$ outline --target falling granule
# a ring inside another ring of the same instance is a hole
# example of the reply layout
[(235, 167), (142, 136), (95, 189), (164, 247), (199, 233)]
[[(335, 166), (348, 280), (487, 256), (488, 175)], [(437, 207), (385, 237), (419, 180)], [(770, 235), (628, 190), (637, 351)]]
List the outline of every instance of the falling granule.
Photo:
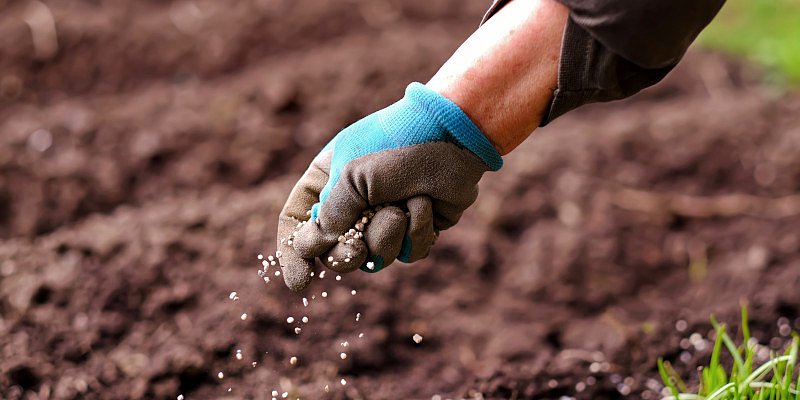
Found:
[(184, 400), (184, 396), (181, 394), (177, 396), (177, 400)]
[(241, 350), (237, 348), (235, 356), (237, 360), (241, 360), (243, 359), (243, 355)]
[(300, 334), (301, 330), (301, 328), (299, 327), (295, 327), (294, 330), (295, 334)]
[(274, 257), (271, 255), (267, 257), (268, 261), (274, 261)]
[(257, 256), (258, 260), (262, 260), (264, 258), (263, 254), (258, 254)]
[(286, 319), (286, 322), (291, 324), (292, 323), (296, 320), (291, 316)]
[(343, 347), (347, 347), (349, 346), (349, 342), (347, 341), (343, 341), (345, 342), (341, 342), (340, 345)]
[(358, 337), (361, 338), (365, 337), (364, 336), (364, 333), (362, 332), (363, 333), (359, 333)]
[(307, 298), (303, 297), (302, 300), (304, 307), (307, 307), (309, 303)]
[(278, 270), (276, 270), (274, 274), (275, 277), (276, 275), (276, 277), (281, 275), (281, 272)]
[(283, 392), (281, 395), (282, 398), (287, 398), (288, 396), (288, 392)]
[(312, 295), (311, 299), (313, 300), (316, 299), (316, 295)]
[(352, 290), (351, 291), (351, 295), (356, 295), (357, 291), (354, 289)]
[(264, 269), (267, 269), (269, 266), (269, 262), (266, 260), (262, 260), (261, 264)]
[(321, 294), (322, 297), (325, 298), (328, 296), (327, 292), (325, 291), (324, 290)]
[(360, 311), (359, 313), (356, 313), (355, 321), (356, 319), (357, 323), (360, 319), (361, 315)]
[(337, 275), (335, 279), (338, 281), (342, 281), (340, 280), (342, 279), (340, 275)]
[(324, 388), (324, 390), (327, 394), (330, 390), (330, 389), (329, 385), (325, 385)]
[(414, 342), (416, 342), (418, 345), (423, 339), (423, 337), (422, 336), (418, 334), (414, 334), (412, 338)]
[(279, 394), (277, 390), (273, 390), (271, 393), (272, 396), (275, 397), (279, 396)]
[(341, 352), (343, 353), (340, 353), (340, 357), (343, 361), (344, 360), (347, 358), (347, 354), (345, 352)]
[(341, 385), (343, 385), (343, 386), (347, 384), (347, 383), (346, 379), (342, 378), (340, 381)]
[(296, 365), (298, 361), (297, 357), (293, 356), (292, 356), (289, 361), (291, 365)]
[(320, 279), (323, 279), (325, 277), (326, 271), (320, 271), (319, 276)]
[(301, 320), (304, 323), (308, 323), (309, 320), (307, 316), (303, 316)]
[(256, 363), (255, 361), (251, 363), (251, 364), (254, 369), (257, 365), (257, 361)]
[(229, 295), (229, 299), (235, 301), (239, 299), (236, 291), (232, 291)]
[(232, 390), (232, 388), (230, 387), (226, 390), (229, 392), (233, 391)]
[(327, 259), (328, 262), (332, 262), (334, 261), (334, 257), (330, 256)]
[(217, 375), (219, 379), (223, 379), (224, 378), (224, 374), (221, 370)]
[(367, 262), (366, 265), (367, 268), (371, 270), (373, 270), (375, 267), (374, 262)]
[(246, 320), (248, 316), (247, 313), (242, 313), (244, 314), (241, 314), (240, 318), (242, 321)]

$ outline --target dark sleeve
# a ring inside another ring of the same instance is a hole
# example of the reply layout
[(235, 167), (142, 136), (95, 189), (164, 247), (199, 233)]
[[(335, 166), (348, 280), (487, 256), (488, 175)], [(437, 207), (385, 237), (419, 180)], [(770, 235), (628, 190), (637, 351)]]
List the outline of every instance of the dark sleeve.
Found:
[[(545, 114), (540, 125), (545, 125), (559, 116), (584, 104), (621, 99), (632, 95), (660, 81), (677, 65), (688, 47), (702, 30), (714, 17), (726, 0), (557, 0), (570, 9), (570, 14), (562, 40), (557, 86), (549, 109)], [(511, 0), (495, 0), (482, 22), (487, 20)]]

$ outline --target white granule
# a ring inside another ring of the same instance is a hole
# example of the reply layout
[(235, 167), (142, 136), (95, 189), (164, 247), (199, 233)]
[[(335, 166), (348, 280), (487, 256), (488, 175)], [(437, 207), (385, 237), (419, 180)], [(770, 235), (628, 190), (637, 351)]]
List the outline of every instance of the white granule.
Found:
[(422, 336), (418, 334), (414, 334), (412, 338), (414, 342), (416, 342), (418, 345), (423, 339), (423, 337)]

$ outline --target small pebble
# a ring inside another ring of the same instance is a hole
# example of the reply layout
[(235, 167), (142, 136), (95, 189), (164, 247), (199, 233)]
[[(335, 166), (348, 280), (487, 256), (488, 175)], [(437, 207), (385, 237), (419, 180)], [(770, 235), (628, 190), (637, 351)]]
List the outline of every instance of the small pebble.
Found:
[(241, 314), (240, 318), (242, 321), (246, 320), (248, 316), (247, 313), (242, 313), (244, 314)]
[(224, 378), (224, 374), (221, 370), (217, 375), (219, 379), (223, 379)]
[(307, 307), (309, 303), (307, 298), (303, 297), (302, 300), (304, 307)]
[(347, 384), (347, 382), (343, 377), (340, 381), (341, 385), (343, 385), (343, 386)]
[(257, 361), (256, 363), (255, 361), (251, 363), (252, 367), (255, 368), (257, 364)]
[(294, 330), (295, 334), (300, 334), (301, 330), (301, 328), (299, 327), (295, 327)]
[(325, 291), (324, 290), (321, 294), (322, 297), (325, 298), (328, 296), (327, 292)]
[(270, 261), (274, 261), (274, 257), (271, 255), (266, 258)]
[(343, 352), (341, 354), (340, 352), (340, 357), (343, 361), (344, 360), (347, 358), (347, 354)]
[(309, 320), (307, 316), (303, 316), (301, 320), (304, 323), (308, 323)]
[(371, 270), (374, 270), (375, 267), (374, 262), (367, 262), (366, 265), (367, 268)]
[(281, 275), (281, 272), (278, 270), (276, 270), (274, 274), (276, 277)]
[(329, 385), (325, 385), (324, 388), (324, 390), (327, 394), (330, 390)]
[(356, 295), (357, 291), (354, 289), (352, 290), (351, 291), (351, 295)]
[(325, 272), (327, 271), (321, 271), (319, 274), (319, 278), (322, 279), (325, 277)]
[(279, 396), (279, 394), (277, 390), (273, 390), (271, 393), (273, 397)]
[(287, 398), (288, 396), (288, 392), (283, 392), (281, 395), (282, 398)]
[(364, 336), (364, 333), (362, 332), (363, 333), (359, 333), (358, 337), (361, 338), (365, 337)]
[(333, 262), (334, 260), (335, 259), (331, 256), (330, 256), (327, 258), (328, 262)]
[(355, 320), (358, 321), (360, 320), (361, 313), (359, 312), (360, 313), (356, 313), (356, 315)]
[(339, 275), (337, 275), (335, 279), (338, 281), (341, 281), (342, 277)]
[(235, 301), (239, 299), (236, 291), (232, 291), (229, 295), (229, 299)]
[(292, 365), (296, 365), (298, 360), (297, 357), (293, 356), (290, 359), (290, 364)]
[(241, 360), (243, 359), (243, 355), (241, 350), (237, 348), (235, 356), (237, 360)]
[(258, 260), (262, 260), (264, 258), (263, 254), (258, 254), (257, 256)]
[(414, 334), (412, 338), (414, 342), (416, 342), (418, 345), (423, 339), (423, 337), (422, 336), (418, 334)]
[(291, 323), (290, 324), (294, 322), (294, 318), (290, 316), (290, 318), (289, 316), (286, 320), (287, 323)]
[(181, 394), (177, 396), (177, 400), (184, 400), (184, 396)]
[(343, 347), (348, 347), (349, 343), (348, 341), (343, 341), (345, 342), (342, 342), (339, 344)]

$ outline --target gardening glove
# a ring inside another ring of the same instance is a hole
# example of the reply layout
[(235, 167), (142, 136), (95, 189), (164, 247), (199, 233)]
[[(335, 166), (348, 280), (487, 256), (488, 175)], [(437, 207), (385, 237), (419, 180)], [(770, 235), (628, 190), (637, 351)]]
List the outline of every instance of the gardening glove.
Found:
[[(315, 256), (319, 257), (325, 266), (339, 272), (349, 272), (359, 268), (368, 272), (377, 272), (397, 259), (404, 262), (411, 262), (426, 257), (439, 232), (455, 225), (466, 208), (474, 202), (478, 193), (477, 184), (484, 172), (500, 170), (503, 160), (488, 139), (455, 103), (419, 83), (412, 83), (407, 87), (404, 98), (384, 109), (365, 117), (342, 131), (322, 149), (293, 189), (279, 217), (278, 236), (279, 259), (287, 286), (296, 291), (304, 289), (310, 283)], [(364, 216), (373, 209), (377, 210), (364, 228)]]

